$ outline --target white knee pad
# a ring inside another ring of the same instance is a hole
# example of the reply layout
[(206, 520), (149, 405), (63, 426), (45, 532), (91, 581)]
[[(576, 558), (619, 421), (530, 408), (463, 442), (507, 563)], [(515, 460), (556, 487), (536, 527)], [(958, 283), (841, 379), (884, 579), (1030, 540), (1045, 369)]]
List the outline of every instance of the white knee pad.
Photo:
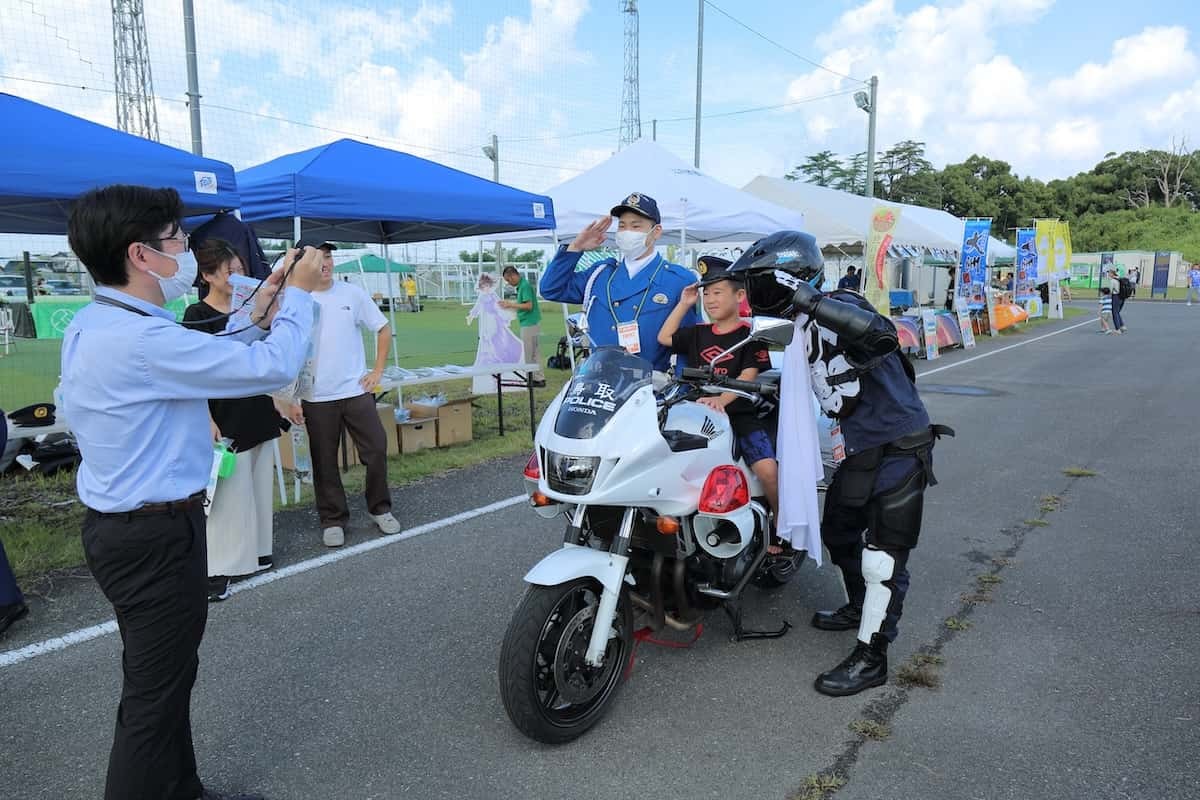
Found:
[(891, 590), (882, 584), (893, 577), (895, 569), (895, 559), (884, 551), (867, 548), (862, 553), (861, 568), (866, 584), (865, 596), (858, 636), (858, 640), (869, 643), (873, 634), (880, 631), (891, 597)]

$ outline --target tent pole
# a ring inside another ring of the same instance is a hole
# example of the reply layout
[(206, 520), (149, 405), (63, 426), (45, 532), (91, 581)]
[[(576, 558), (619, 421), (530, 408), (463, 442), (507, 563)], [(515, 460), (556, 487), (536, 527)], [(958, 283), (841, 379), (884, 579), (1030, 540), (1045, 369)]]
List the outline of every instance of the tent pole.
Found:
[[(563, 302), (561, 306), (564, 322), (564, 329), (567, 339), (567, 349), (572, 375), (574, 375), (576, 367), (574, 349), (567, 324), (569, 316), (569, 311), (567, 303)], [(553, 252), (557, 254), (559, 246), (559, 238), (556, 230), (553, 234)], [(583, 298), (584, 303), (586, 307), (587, 298)], [(540, 278), (539, 280), (539, 295), (540, 293)]]
[[(392, 339), (391, 353), (394, 366), (398, 367), (397, 331), (395, 313), (395, 302), (396, 294), (393, 285), (393, 275), (390, 266), (389, 244), (384, 240), (383, 247), (383, 255), (385, 263), (385, 269), (387, 276), (387, 283), (389, 298), (388, 302)], [(378, 339), (375, 346), (378, 347)]]
[(293, 246), (295, 246), (299, 241), (301, 237), (301, 219), (298, 215), (293, 218)]

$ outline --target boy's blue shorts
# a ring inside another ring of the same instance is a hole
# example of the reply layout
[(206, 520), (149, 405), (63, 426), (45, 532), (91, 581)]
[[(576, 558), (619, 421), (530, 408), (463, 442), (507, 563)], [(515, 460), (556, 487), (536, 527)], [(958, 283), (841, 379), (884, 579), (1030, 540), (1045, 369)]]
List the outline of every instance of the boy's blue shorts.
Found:
[(758, 461), (765, 459), (776, 459), (775, 445), (773, 439), (764, 429), (753, 429), (737, 436), (739, 448), (746, 464), (751, 466)]

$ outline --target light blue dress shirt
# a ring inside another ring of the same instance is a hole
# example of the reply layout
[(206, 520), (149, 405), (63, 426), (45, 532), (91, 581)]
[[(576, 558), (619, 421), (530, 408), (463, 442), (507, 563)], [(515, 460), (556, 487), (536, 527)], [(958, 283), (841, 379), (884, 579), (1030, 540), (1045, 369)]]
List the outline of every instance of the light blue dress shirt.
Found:
[(146, 316), (118, 307), (93, 302), (79, 311), (65, 332), (62, 350), (62, 383), (65, 417), (77, 439), (82, 458), (77, 474), (77, 491), (84, 505), (101, 512), (127, 512), (146, 504), (183, 499), (203, 489), (208, 482), (213, 456), (207, 400), (246, 397), (279, 389), (294, 380), (303, 363), (313, 323), (313, 301), (306, 291), (287, 287), (268, 335), (256, 328), (237, 336), (217, 337), (176, 324), (174, 313), (109, 287), (98, 287), (96, 293), (145, 312)]

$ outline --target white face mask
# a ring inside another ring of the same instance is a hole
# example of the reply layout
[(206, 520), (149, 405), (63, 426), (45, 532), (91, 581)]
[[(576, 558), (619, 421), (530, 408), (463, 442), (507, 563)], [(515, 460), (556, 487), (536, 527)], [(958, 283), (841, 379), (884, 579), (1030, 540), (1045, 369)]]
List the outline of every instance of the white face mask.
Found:
[(197, 262), (194, 254), (189, 250), (173, 255), (156, 250), (147, 246), (150, 250), (175, 261), (177, 265), (176, 273), (168, 277), (159, 276), (155, 271), (148, 270), (149, 274), (157, 278), (166, 303), (186, 295), (193, 287), (198, 271)]
[(617, 248), (625, 259), (637, 258), (643, 255), (649, 246), (647, 240), (648, 236), (644, 232), (632, 230), (618, 231), (615, 235), (615, 241)]

